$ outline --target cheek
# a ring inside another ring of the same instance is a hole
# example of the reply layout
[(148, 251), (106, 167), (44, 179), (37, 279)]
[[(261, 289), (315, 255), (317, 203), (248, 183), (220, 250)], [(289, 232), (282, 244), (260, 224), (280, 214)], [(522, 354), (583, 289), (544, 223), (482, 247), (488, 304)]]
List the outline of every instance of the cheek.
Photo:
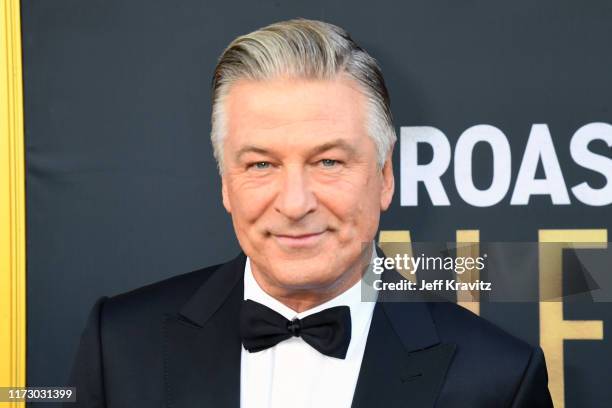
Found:
[(257, 221), (260, 220), (273, 201), (274, 197), (274, 187), (269, 184), (264, 184), (254, 185), (251, 183), (245, 183), (238, 180), (229, 185), (228, 194), (232, 207), (232, 215), (235, 224), (243, 226), (253, 224)]
[(344, 180), (331, 184), (324, 184), (319, 187), (319, 201), (339, 220), (340, 234), (347, 239), (356, 239), (364, 235), (370, 235), (372, 228), (377, 229), (380, 210), (380, 199), (381, 189), (380, 182), (375, 177), (369, 176), (362, 176)]

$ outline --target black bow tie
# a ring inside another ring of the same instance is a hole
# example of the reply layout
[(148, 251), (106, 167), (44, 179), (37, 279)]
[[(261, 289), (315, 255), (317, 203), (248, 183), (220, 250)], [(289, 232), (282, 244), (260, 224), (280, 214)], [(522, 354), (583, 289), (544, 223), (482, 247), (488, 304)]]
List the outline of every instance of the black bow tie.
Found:
[(300, 336), (308, 344), (323, 354), (336, 358), (345, 359), (351, 337), (351, 325), (350, 308), (346, 306), (336, 306), (308, 316), (301, 319), (288, 320), (284, 316), (261, 304), (251, 300), (245, 300), (242, 305), (240, 320), (240, 329), (243, 345), (250, 352), (257, 352), (273, 346), (293, 336)]

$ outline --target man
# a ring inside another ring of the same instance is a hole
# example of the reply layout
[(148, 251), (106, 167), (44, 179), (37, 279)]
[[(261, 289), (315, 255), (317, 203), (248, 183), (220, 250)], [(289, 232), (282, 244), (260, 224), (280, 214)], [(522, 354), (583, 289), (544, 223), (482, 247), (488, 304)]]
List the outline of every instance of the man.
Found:
[[(360, 281), (375, 250), (373, 244), (381, 212), (389, 207), (394, 190), (391, 153), (396, 139), (383, 77), (375, 60), (353, 42), (345, 31), (327, 23), (305, 20), (293, 20), (272, 25), (234, 40), (220, 57), (213, 83), (212, 141), (222, 180), (222, 199), (244, 253), (228, 263), (199, 270), (111, 298), (100, 298), (91, 313), (73, 370), (72, 382), (77, 388), (77, 406), (94, 407), (551, 407), (543, 353), (454, 304), (439, 302), (362, 302)], [(394, 271), (386, 271), (384, 279), (393, 280)]]

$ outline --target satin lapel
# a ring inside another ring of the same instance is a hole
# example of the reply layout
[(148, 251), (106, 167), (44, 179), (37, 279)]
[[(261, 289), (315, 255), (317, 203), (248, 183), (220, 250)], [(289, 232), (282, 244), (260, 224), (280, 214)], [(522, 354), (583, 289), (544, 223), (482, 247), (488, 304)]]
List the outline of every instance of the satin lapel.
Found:
[(241, 303), (243, 299), (243, 275), (245, 258), (242, 254), (222, 267), (211, 276), (185, 305), (178, 316), (168, 316), (164, 323), (164, 374), (167, 407), (178, 408), (204, 408), (208, 407), (221, 408), (229, 407), (238, 408), (240, 404), (240, 376), (241, 342), (239, 332), (239, 315)]
[[(425, 312), (425, 304), (416, 303), (410, 304), (388, 304), (378, 303), (375, 308), (371, 327), (352, 404), (352, 408), (405, 407), (433, 408), (455, 349), (454, 344), (440, 344), (435, 341), (426, 348), (414, 350), (415, 343), (405, 342), (395, 330), (386, 310), (388, 306), (415, 307), (417, 313)], [(410, 323), (410, 317), (406, 316), (405, 321)], [(417, 325), (412, 327), (415, 331), (419, 329)]]
[[(440, 343), (427, 303), (415, 301), (411, 297), (396, 298), (392, 295), (387, 297), (379, 295), (375, 308), (352, 404), (353, 408), (433, 407), (439, 393), (455, 350), (456, 345)], [(394, 270), (387, 270), (383, 275), (383, 282), (396, 281), (402, 277)], [(377, 247), (378, 256), (384, 257), (384, 253)]]

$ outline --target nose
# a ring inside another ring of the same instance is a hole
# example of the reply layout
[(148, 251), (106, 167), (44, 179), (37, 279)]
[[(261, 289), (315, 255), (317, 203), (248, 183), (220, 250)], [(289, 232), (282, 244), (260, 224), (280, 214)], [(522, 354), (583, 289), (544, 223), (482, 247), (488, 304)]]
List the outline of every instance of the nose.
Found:
[(275, 207), (276, 211), (284, 215), (291, 220), (296, 221), (301, 219), (308, 214), (316, 209), (317, 201), (315, 196), (310, 188), (307, 176), (304, 170), (301, 166), (286, 166), (283, 172), (283, 178), (280, 186), (280, 190), (275, 202)]

